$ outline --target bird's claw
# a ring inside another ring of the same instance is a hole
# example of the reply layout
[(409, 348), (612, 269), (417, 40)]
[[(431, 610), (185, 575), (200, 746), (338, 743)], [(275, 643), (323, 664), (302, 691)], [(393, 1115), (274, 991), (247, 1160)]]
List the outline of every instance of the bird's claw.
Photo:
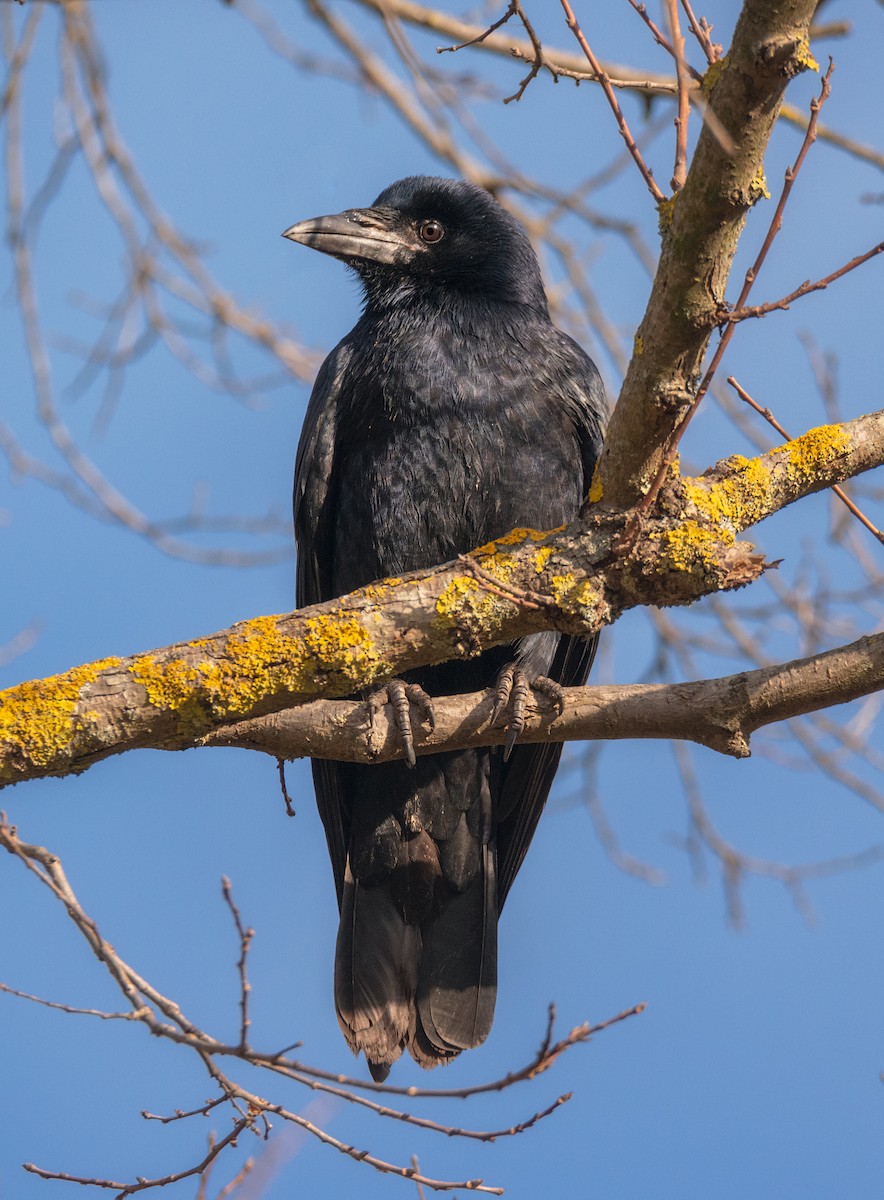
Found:
[(537, 676), (532, 679), (520, 668), (511, 663), (504, 667), (499, 674), (494, 691), (494, 700), (490, 724), (495, 725), (503, 713), (508, 709), (507, 734), (504, 744), (504, 762), (508, 760), (518, 738), (524, 730), (526, 705), (529, 692), (534, 691), (546, 697), (561, 716), (564, 706), (564, 691), (561, 685), (546, 676)]
[(435, 728), (435, 714), (432, 699), (419, 684), (406, 682), (400, 679), (391, 679), (385, 687), (372, 694), (369, 700), (372, 715), (387, 703), (391, 706), (394, 726), (398, 735), (405, 763), (410, 767), (415, 767), (414, 735), (411, 711), (412, 706), (417, 709), (421, 720), (425, 722), (431, 730)]

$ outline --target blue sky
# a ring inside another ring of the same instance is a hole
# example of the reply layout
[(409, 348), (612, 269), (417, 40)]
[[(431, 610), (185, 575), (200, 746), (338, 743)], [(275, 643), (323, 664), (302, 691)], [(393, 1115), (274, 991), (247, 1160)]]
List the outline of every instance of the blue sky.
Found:
[[(620, 1198), (880, 1196), (883, 1183), (881, 866), (839, 874), (807, 887), (815, 918), (806, 921), (777, 882), (747, 877), (742, 890), (746, 927), (728, 924), (719, 864), (706, 857), (705, 878), (685, 854), (686, 804), (670, 746), (641, 741), (607, 747), (590, 773), (579, 746), (567, 748), (565, 767), (502, 920), (499, 1004), (489, 1042), (432, 1078), (401, 1062), (394, 1082), (456, 1088), (498, 1076), (531, 1058), (554, 1000), (561, 1032), (645, 1001), (646, 1012), (566, 1055), (548, 1075), (503, 1095), (421, 1107), (425, 1115), (487, 1129), (509, 1126), (569, 1090), (574, 1099), (533, 1131), (489, 1146), (427, 1135), (324, 1100), (315, 1117), (340, 1139), (444, 1178), (484, 1177), (518, 1200), (548, 1194)], [(332, 882), (306, 764), (287, 769), (297, 819), (285, 818), (273, 762), (242, 751), (204, 750), (176, 754), (142, 751), (100, 764), (80, 778), (19, 785), (1, 798), (23, 838), (58, 852), (84, 905), (119, 953), (216, 1037), (237, 1036), (236, 940), (220, 895), (220, 875), (229, 875), (244, 919), (257, 930), (252, 953), (253, 1042), (266, 1050), (300, 1040), (304, 1059), (331, 1070), (360, 1073), (337, 1030), (330, 991), (336, 915)], [(298, 74), (269, 52), (238, 11), (208, 0), (99, 0), (90, 6), (106, 58), (116, 121), (158, 206), (205, 249), (210, 271), (240, 303), (322, 352), (352, 326), (359, 290), (340, 265), (280, 239), (294, 220), (369, 202), (391, 180), (411, 173), (451, 174), (381, 103), (338, 79)], [(106, 302), (121, 287), (121, 247), (79, 162), (44, 217), (34, 261), (61, 414), (110, 480), (154, 517), (185, 513), (197, 486), (211, 514), (288, 515), (293, 457), (310, 385), (293, 380), (238, 401), (205, 386), (158, 346), (130, 370), (105, 429), (101, 379), (78, 398), (66, 391), (82, 364), (68, 343), (95, 337), (99, 327), (83, 296)], [(275, 564), (248, 569), (202, 566), (166, 556), (130, 531), (75, 510), (55, 491), (11, 474), (0, 457), (1, 644), (33, 623), (34, 644), (0, 670), (4, 686), (92, 659), (149, 649), (292, 606), (295, 564), (287, 533), (202, 539), (201, 544), (280, 549)], [(213, 1091), (198, 1061), (127, 1023), (68, 1016), (1, 995), (0, 1200), (27, 1200), (67, 1186), (24, 1175), (19, 1164), (121, 1179), (180, 1170), (196, 1161), (209, 1129), (228, 1130), (223, 1116), (161, 1126), (138, 1115), (198, 1107)], [(761, 754), (739, 763), (700, 749), (691, 755), (704, 798), (721, 832), (745, 853), (803, 864), (884, 843), (880, 813), (814, 769), (788, 742), (768, 739), (785, 766)], [(842, 409), (847, 417), (881, 406), (880, 260), (796, 307), (741, 329), (725, 364), (796, 433), (826, 419), (798, 335), (837, 352)], [(808, 161), (756, 295), (766, 300), (831, 270), (880, 239), (880, 210), (859, 197), (884, 191), (880, 171), (820, 142)], [(596, 89), (537, 79), (519, 105), (477, 101), (475, 119), (523, 169), (559, 188), (599, 170), (619, 152), (613, 120)], [(12, 859), (0, 863), (0, 981), (63, 1003), (117, 1010), (121, 1002), (58, 905)], [(880, 136), (883, 102), (873, 86), (884, 25), (881, 4), (832, 2), (823, 14), (854, 21), (857, 35), (823, 45), (838, 61), (825, 121), (866, 143)], [(260, 1196), (415, 1194), (411, 1185), (383, 1177), (277, 1125), (279, 1161)], [(755, 532), (785, 587), (799, 587), (807, 553), (818, 553), (814, 577), (849, 582), (855, 567), (830, 544), (831, 500), (818, 496)], [(646, 303), (648, 278), (617, 236), (564, 222), (589, 258), (592, 284), (627, 347)], [(4, 419), (27, 451), (62, 470), (37, 419), (7, 253), (0, 268)], [(38, 187), (51, 160), (60, 16), (45, 11), (25, 80), (25, 146), (28, 189)], [(599, 55), (663, 72), (669, 66), (626, 4), (609, 1), (577, 7)], [(645, 677), (654, 646), (646, 616), (630, 613), (606, 637), (596, 677), (622, 683)], [(685, 439), (684, 460), (698, 468), (753, 446), (709, 405)], [(635, 220), (653, 247), (657, 217), (639, 179), (628, 170), (591, 198), (601, 212)], [(658, 869), (654, 886), (621, 871), (601, 846), (586, 803), (598, 795), (624, 851)], [(275, 0), (268, 8), (301, 47), (328, 57), (338, 53), (302, 7)], [(481, 71), (506, 95), (524, 71), (468, 52), (432, 60), (441, 72)], [(806, 652), (788, 619), (774, 612), (765, 629), (765, 651), (785, 658)], [(801, 136), (781, 125), (766, 160), (773, 197)], [(381, 31), (356, 5), (334, 4), (378, 53), (391, 54)], [(301, 1112), (316, 1099), (243, 1072), (236, 1076)], [(538, 28), (549, 45), (568, 45), (556, 5), (535, 5)], [(738, 265), (745, 269), (765, 233), (771, 206), (753, 211)], [(247, 1135), (214, 1175), (215, 1192), (262, 1143)], [(231, 352), (243, 376), (276, 368), (241, 339)], [(772, 601), (763, 585), (722, 602), (732, 612)], [(742, 661), (715, 654), (697, 656), (701, 674), (739, 670)], [(715, 628), (708, 604), (677, 617), (693, 633)], [(667, 133), (650, 151), (661, 182), (672, 172)], [(726, 44), (734, 4), (705, 7)], [(881, 623), (881, 601), (869, 600), (857, 619), (859, 632)], [(586, 343), (616, 391), (615, 365), (588, 333)], [(805, 108), (819, 82), (798, 79), (789, 99)], [(641, 129), (640, 104), (626, 96), (626, 116)], [(19, 31), (28, 13), (0, 13)], [(424, 53), (440, 39), (415, 38)]]

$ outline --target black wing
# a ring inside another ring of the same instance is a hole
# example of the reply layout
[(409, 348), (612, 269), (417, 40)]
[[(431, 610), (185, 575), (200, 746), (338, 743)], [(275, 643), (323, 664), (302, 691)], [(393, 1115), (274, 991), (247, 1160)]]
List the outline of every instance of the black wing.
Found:
[[(546, 802), (563, 750), (562, 742), (515, 746), (504, 771), (498, 809), (500, 816), (498, 828), (498, 904), (501, 909), (530, 844)], [(574, 341), (556, 329), (555, 348), (550, 357), (568, 364), (570, 384), (565, 387), (564, 402), (571, 412), (578, 435), (583, 468), (583, 497), (589, 491), (596, 462), (600, 454), (607, 415), (607, 404), (604, 388), (595, 365)], [(586, 639), (561, 636), (546, 675), (565, 687), (582, 686), (586, 682), (597, 648), (597, 637)]]
[(326, 358), (316, 378), (305, 417), (296, 457), (293, 504), (295, 536), (298, 550), (297, 563), (296, 604), (301, 607), (333, 598), (330, 579), (333, 553), (333, 522), (335, 502), (334, 454), (338, 420), (338, 407), (342, 382), (350, 354), (347, 342), (341, 342)]
[[(538, 743), (516, 746), (505, 766), (499, 808), (502, 815), (497, 831), (498, 865), (498, 908), (502, 910), (507, 894), (524, 859), (546, 802), (563, 750), (563, 743)], [(547, 675), (565, 687), (581, 686), (586, 682), (597, 648), (597, 636), (587, 640), (562, 636), (559, 641), (554, 661)]]
[[(293, 507), (297, 550), (296, 603), (299, 608), (333, 598), (331, 580), (336, 492), (334, 460), (340, 390), (349, 357), (347, 342), (342, 342), (325, 360), (316, 379), (306, 413), (296, 458)], [(324, 760), (313, 760), (312, 765), (318, 810), (324, 826), (340, 905), (346, 856), (346, 826), (348, 819), (339, 764)]]

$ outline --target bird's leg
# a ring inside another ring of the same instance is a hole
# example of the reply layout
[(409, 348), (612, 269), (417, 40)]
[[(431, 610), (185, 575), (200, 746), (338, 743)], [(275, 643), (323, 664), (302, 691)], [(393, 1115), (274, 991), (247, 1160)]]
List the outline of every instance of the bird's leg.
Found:
[(531, 677), (515, 663), (508, 663), (499, 673), (494, 690), (494, 702), (490, 722), (494, 726), (503, 712), (507, 713), (507, 735), (504, 745), (504, 761), (508, 760), (518, 738), (524, 729), (526, 704), (530, 690), (545, 695), (560, 716), (564, 707), (564, 690), (559, 683), (543, 675)]
[(432, 699), (418, 683), (407, 683), (400, 679), (392, 679), (385, 686), (370, 695), (368, 700), (372, 724), (376, 714), (388, 702), (392, 708), (393, 722), (400, 740), (404, 760), (409, 767), (414, 767), (416, 761), (414, 749), (413, 726), (411, 710), (412, 706), (417, 709), (421, 720), (426, 722), (432, 731), (435, 727), (435, 715)]

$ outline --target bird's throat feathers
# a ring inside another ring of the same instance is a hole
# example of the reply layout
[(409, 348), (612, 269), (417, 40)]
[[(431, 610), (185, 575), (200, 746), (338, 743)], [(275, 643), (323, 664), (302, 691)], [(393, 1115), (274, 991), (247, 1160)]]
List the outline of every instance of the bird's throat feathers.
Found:
[(393, 276), (380, 270), (362, 269), (357, 272), (363, 291), (363, 319), (394, 317), (398, 325), (403, 320), (414, 326), (425, 325), (429, 328), (442, 322), (449, 328), (460, 328), (469, 336), (477, 329), (487, 328), (489, 321), (500, 326), (517, 326), (526, 322), (549, 321), (549, 310), (545, 294), (539, 280), (537, 288), (507, 289), (502, 288), (494, 292), (473, 290), (406, 275)]

